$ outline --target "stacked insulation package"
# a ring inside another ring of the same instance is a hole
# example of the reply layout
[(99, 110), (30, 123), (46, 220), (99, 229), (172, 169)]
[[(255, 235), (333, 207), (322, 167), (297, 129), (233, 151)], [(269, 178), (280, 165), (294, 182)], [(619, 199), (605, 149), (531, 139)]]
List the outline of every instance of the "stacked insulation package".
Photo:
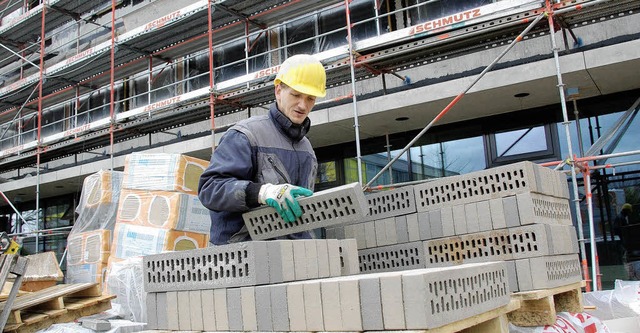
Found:
[(210, 219), (208, 210), (202, 205), (197, 197), (197, 188), (200, 175), (208, 165), (207, 161), (177, 154), (139, 154), (133, 153), (126, 158), (122, 192), (121, 190), (113, 241), (111, 261), (119, 261), (127, 258), (171, 251), (185, 250), (206, 247), (209, 239)]
[(110, 253), (110, 246), (116, 220), (116, 216), (123, 177), (123, 172), (102, 170), (94, 174), (87, 176), (84, 181), (80, 201), (76, 209), (78, 217), (67, 239), (67, 250), (66, 283), (87, 283), (92, 282), (103, 283)]
[(126, 157), (122, 190), (120, 196), (109, 264), (107, 280), (107, 292), (118, 297), (113, 301), (120, 305), (119, 315), (126, 319), (142, 322), (146, 321), (144, 305), (144, 294), (142, 276), (142, 256), (166, 252), (199, 249), (207, 246), (209, 238), (210, 220), (209, 211), (202, 205), (197, 197), (197, 188), (200, 176), (208, 165), (207, 161), (177, 154), (142, 154), (134, 153)]

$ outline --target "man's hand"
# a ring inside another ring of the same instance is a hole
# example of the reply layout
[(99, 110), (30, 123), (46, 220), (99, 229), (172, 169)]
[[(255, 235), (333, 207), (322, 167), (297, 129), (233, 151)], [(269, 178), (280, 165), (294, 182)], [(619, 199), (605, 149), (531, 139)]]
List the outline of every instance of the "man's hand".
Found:
[(289, 184), (279, 184), (275, 185), (271, 184), (266, 184), (261, 186), (258, 198), (259, 203), (268, 205), (274, 208), (286, 222), (293, 222), (302, 215), (302, 211), (296, 198), (300, 196), (310, 196), (314, 193), (311, 190)]

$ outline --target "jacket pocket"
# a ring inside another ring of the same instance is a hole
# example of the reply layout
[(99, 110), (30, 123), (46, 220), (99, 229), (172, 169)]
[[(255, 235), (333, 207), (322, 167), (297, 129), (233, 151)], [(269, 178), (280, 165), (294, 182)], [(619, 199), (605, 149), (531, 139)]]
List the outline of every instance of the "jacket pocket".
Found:
[(258, 153), (259, 169), (257, 176), (257, 181), (260, 183), (268, 183), (275, 184), (290, 183), (291, 181), (286, 169), (280, 159), (274, 154), (262, 153)]

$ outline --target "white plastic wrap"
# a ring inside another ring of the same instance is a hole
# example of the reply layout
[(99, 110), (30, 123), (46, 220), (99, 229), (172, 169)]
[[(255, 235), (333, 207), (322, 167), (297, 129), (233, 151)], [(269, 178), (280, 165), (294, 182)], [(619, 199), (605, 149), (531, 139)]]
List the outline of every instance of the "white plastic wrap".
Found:
[(75, 208), (78, 215), (70, 234), (96, 230), (100, 229), (113, 230), (115, 224), (119, 198), (124, 176), (124, 172), (101, 170), (94, 174), (88, 176), (84, 179), (79, 205)]
[(159, 191), (173, 191), (196, 195), (200, 176), (210, 163), (207, 161), (179, 154), (155, 154), (133, 153), (126, 156), (123, 186), (128, 189)]
[(631, 317), (640, 316), (640, 281), (628, 281), (616, 280), (614, 290), (589, 292), (583, 294), (584, 304), (595, 306), (596, 310), (591, 310), (590, 313), (602, 320), (607, 320)]
[[(101, 331), (101, 333), (127, 333), (143, 331), (144, 329), (145, 323), (134, 322), (125, 320), (108, 320), (111, 325), (111, 329), (106, 331)], [(55, 324), (43, 330), (37, 331), (40, 333), (95, 333), (96, 331), (86, 328), (82, 327), (79, 323), (63, 323), (59, 324)]]
[(561, 312), (557, 314), (556, 322), (552, 325), (532, 327), (524, 327), (516, 326), (510, 323), (509, 328), (509, 333), (611, 333), (599, 318), (593, 316), (587, 313), (575, 313)]
[(118, 315), (127, 320), (138, 322), (146, 322), (146, 308), (143, 278), (143, 270), (142, 257), (133, 257), (119, 261), (110, 261), (107, 276), (107, 293), (117, 296), (112, 300), (112, 304), (118, 304), (120, 308)]
[(116, 217), (124, 172), (101, 170), (94, 174), (87, 176), (84, 181), (80, 201), (76, 209), (78, 217), (67, 239), (67, 254), (65, 279), (67, 283), (103, 283), (104, 275), (110, 253), (110, 248)]

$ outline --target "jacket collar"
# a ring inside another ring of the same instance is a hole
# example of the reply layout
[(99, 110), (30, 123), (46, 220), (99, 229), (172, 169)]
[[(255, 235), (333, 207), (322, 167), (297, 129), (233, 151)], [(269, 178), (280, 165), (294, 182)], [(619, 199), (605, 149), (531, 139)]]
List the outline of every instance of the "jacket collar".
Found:
[(310, 128), (310, 120), (307, 116), (301, 125), (296, 124), (292, 123), (290, 119), (285, 115), (277, 108), (277, 104), (274, 102), (270, 107), (269, 114), (270, 118), (283, 133), (288, 137), (293, 140), (297, 142), (303, 139), (308, 132)]

